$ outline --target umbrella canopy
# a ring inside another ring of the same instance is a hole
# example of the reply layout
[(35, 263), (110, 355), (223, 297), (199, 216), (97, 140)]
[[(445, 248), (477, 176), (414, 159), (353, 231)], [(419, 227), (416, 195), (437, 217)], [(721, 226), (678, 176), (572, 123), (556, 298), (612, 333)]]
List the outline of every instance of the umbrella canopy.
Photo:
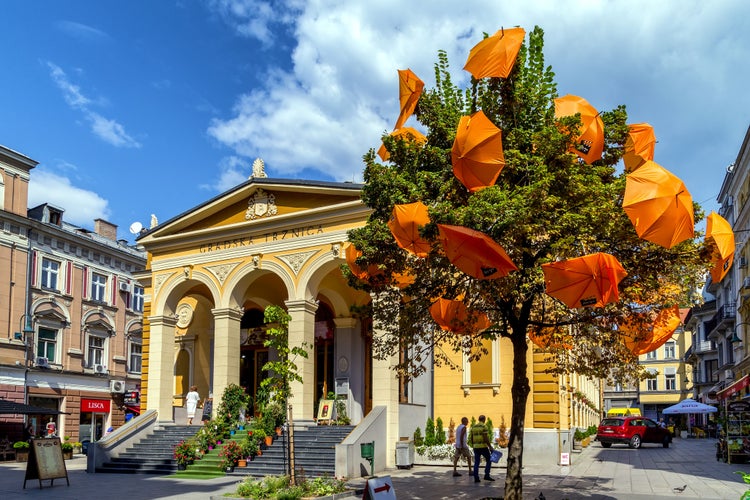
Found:
[(415, 109), (424, 87), (424, 82), (413, 73), (409, 68), (405, 70), (398, 70), (399, 80), (399, 90), (400, 112), (395, 125), (394, 129), (400, 129), (406, 121), (411, 115)]
[(505, 276), (511, 271), (518, 269), (501, 246), (484, 233), (461, 226), (438, 224), (441, 243), (450, 262), (464, 273), (480, 280), (500, 278)]
[(652, 161), (654, 157), (654, 152), (656, 140), (653, 127), (647, 123), (640, 123), (628, 125), (629, 131), (624, 147), (623, 159), (626, 171), (631, 172), (635, 170), (647, 161)]
[(490, 121), (481, 110), (469, 116), (463, 116), (460, 120), (451, 152), (451, 157), (454, 174), (472, 193), (494, 184), (505, 164), (502, 146), (501, 130)]
[(0, 399), (0, 414), (35, 414), (50, 415), (67, 414), (67, 413), (57, 410), (11, 401), (3, 399)]
[(507, 78), (514, 65), (518, 52), (525, 38), (525, 30), (519, 27), (507, 29), (502, 29), (478, 43), (472, 48), (463, 69), (471, 73), (475, 79), (491, 77)]
[(427, 205), (419, 201), (414, 203), (404, 204), (398, 204), (394, 206), (391, 217), (387, 224), (391, 231), (397, 244), (402, 248), (420, 257), (426, 257), (430, 250), (430, 242), (421, 237), (419, 233), (419, 228), (430, 222)]
[(362, 252), (357, 249), (354, 245), (350, 244), (345, 248), (345, 255), (346, 261), (352, 273), (358, 278), (362, 280), (367, 280), (373, 277), (378, 276), (383, 274), (382, 270), (376, 265), (370, 265), (365, 269), (361, 268), (356, 262), (357, 259), (362, 256)]
[(664, 414), (697, 414), (713, 413), (718, 411), (716, 407), (699, 402), (691, 398), (688, 398), (674, 405), (668, 407), (661, 411)]
[(566, 95), (554, 100), (555, 112), (555, 117), (560, 118), (569, 116), (573, 116), (580, 113), (581, 125), (579, 130), (579, 134), (576, 139), (576, 145), (571, 148), (571, 152), (575, 153), (586, 162), (590, 164), (597, 160), (601, 159), (604, 146), (604, 125), (598, 111), (582, 97), (571, 95)]
[(715, 247), (715, 251), (713, 257), (714, 266), (711, 271), (711, 275), (713, 283), (719, 283), (725, 276), (732, 265), (735, 252), (735, 240), (733, 231), (731, 225), (722, 217), (718, 214), (712, 211), (707, 218), (706, 235), (706, 240), (712, 240)]
[(680, 179), (653, 161), (647, 161), (634, 172), (627, 175), (623, 204), (623, 208), (633, 224), (638, 235), (642, 239), (670, 248), (685, 240), (694, 237), (694, 217), (692, 197)]
[(573, 345), (573, 340), (571, 335), (567, 333), (560, 333), (558, 329), (554, 328), (537, 328), (535, 329), (531, 329), (528, 333), (529, 340), (539, 347), (544, 348), (552, 347), (553, 348), (557, 348), (572, 349)]
[(436, 302), (431, 305), (429, 309), (432, 317), (442, 330), (449, 331), (458, 334), (469, 334), (481, 332), (489, 327), (491, 323), (486, 314), (480, 312), (470, 311), (462, 301), (440, 298)]
[(585, 256), (541, 265), (545, 278), (547, 294), (560, 300), (571, 308), (590, 306), (600, 307), (610, 302), (615, 302), (619, 300), (618, 284), (628, 274), (614, 256), (604, 253), (596, 253)]
[[(422, 145), (426, 143), (427, 139), (422, 133), (412, 127), (400, 127), (389, 134), (392, 136), (407, 141), (411, 141), (417, 143), (418, 145)], [(382, 144), (377, 152), (382, 161), (388, 161), (390, 154), (386, 149), (384, 144)]]
[(641, 355), (656, 350), (669, 340), (674, 332), (679, 327), (681, 320), (679, 314), (679, 307), (676, 306), (663, 309), (656, 314), (653, 323), (644, 325), (643, 322), (632, 321), (623, 324), (619, 327), (623, 333), (623, 339), (626, 346), (635, 355)]

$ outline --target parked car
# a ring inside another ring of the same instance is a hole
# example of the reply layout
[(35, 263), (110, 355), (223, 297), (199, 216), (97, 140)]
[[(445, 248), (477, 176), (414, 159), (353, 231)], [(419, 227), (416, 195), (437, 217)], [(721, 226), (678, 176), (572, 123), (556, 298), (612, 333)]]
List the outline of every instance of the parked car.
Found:
[(639, 416), (624, 416), (620, 417), (610, 417), (603, 419), (598, 427), (597, 432), (596, 440), (600, 442), (602, 447), (608, 448), (617, 443), (626, 444), (635, 449), (640, 448), (642, 443), (650, 443), (661, 444), (664, 448), (668, 448), (672, 440), (672, 436), (668, 429), (661, 427), (651, 419)]

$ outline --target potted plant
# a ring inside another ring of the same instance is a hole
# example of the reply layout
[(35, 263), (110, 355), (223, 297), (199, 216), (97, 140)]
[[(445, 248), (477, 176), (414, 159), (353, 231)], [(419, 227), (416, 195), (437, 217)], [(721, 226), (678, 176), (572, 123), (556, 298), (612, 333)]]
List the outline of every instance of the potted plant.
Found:
[(73, 443), (70, 442), (70, 436), (65, 436), (61, 444), (61, 449), (63, 453), (63, 458), (67, 460), (72, 459), (73, 455)]
[(281, 436), (281, 428), (286, 419), (286, 413), (282, 404), (276, 400), (267, 404), (264, 409), (263, 418), (267, 418), (269, 426), (272, 426), (277, 436)]
[(30, 444), (26, 441), (18, 441), (13, 443), (13, 447), (16, 453), (16, 460), (19, 462), (24, 462), (28, 461), (29, 448)]
[(258, 443), (256, 439), (253, 435), (248, 435), (244, 441), (242, 445), (242, 453), (244, 457), (248, 460), (252, 461), (259, 450)]
[(192, 440), (181, 440), (174, 448), (173, 456), (177, 463), (178, 470), (183, 470), (196, 459), (198, 449), (197, 444)]
[(219, 453), (220, 460), (219, 464), (219, 468), (227, 472), (232, 472), (240, 459), (244, 458), (242, 448), (236, 441), (230, 441), (224, 445)]

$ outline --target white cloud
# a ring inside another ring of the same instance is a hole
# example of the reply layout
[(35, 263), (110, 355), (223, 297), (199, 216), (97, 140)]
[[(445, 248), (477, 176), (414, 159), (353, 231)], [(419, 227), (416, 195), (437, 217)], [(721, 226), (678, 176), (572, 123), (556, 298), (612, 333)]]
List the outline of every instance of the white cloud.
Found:
[(232, 156), (221, 159), (220, 168), (221, 172), (218, 180), (213, 184), (204, 184), (200, 185), (200, 189), (222, 192), (226, 191), (247, 180), (250, 174), (251, 167), (248, 161), (236, 156)]
[(86, 41), (100, 41), (104, 39), (108, 39), (110, 37), (105, 32), (87, 25), (71, 21), (64, 20), (57, 23), (58, 28), (65, 33), (75, 38)]
[(257, 39), (267, 47), (274, 42), (274, 27), (287, 22), (291, 19), (287, 13), (287, 6), (282, 2), (271, 3), (259, 0), (210, 0), (209, 8), (216, 12), (241, 36)]
[(33, 181), (29, 185), (29, 207), (35, 207), (44, 203), (49, 203), (65, 210), (64, 220), (78, 226), (85, 227), (91, 227), (96, 218), (109, 220), (110, 214), (107, 201), (94, 192), (73, 186), (67, 177), (61, 176), (44, 169), (44, 167), (37, 167), (33, 174)]

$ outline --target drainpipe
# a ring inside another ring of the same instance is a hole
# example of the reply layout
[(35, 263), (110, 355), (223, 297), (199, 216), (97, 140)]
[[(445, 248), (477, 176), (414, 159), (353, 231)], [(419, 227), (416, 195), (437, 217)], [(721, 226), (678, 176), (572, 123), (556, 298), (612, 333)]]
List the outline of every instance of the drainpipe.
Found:
[(29, 351), (33, 346), (33, 336), (34, 330), (31, 323), (31, 292), (32, 274), (33, 270), (32, 265), (32, 248), (31, 237), (32, 231), (30, 228), (27, 233), (28, 244), (27, 251), (27, 264), (26, 287), (24, 313), (23, 339), (25, 347), (24, 351), (25, 355), (24, 396), (24, 403), (28, 405), (28, 389), (27, 378), (29, 370)]

